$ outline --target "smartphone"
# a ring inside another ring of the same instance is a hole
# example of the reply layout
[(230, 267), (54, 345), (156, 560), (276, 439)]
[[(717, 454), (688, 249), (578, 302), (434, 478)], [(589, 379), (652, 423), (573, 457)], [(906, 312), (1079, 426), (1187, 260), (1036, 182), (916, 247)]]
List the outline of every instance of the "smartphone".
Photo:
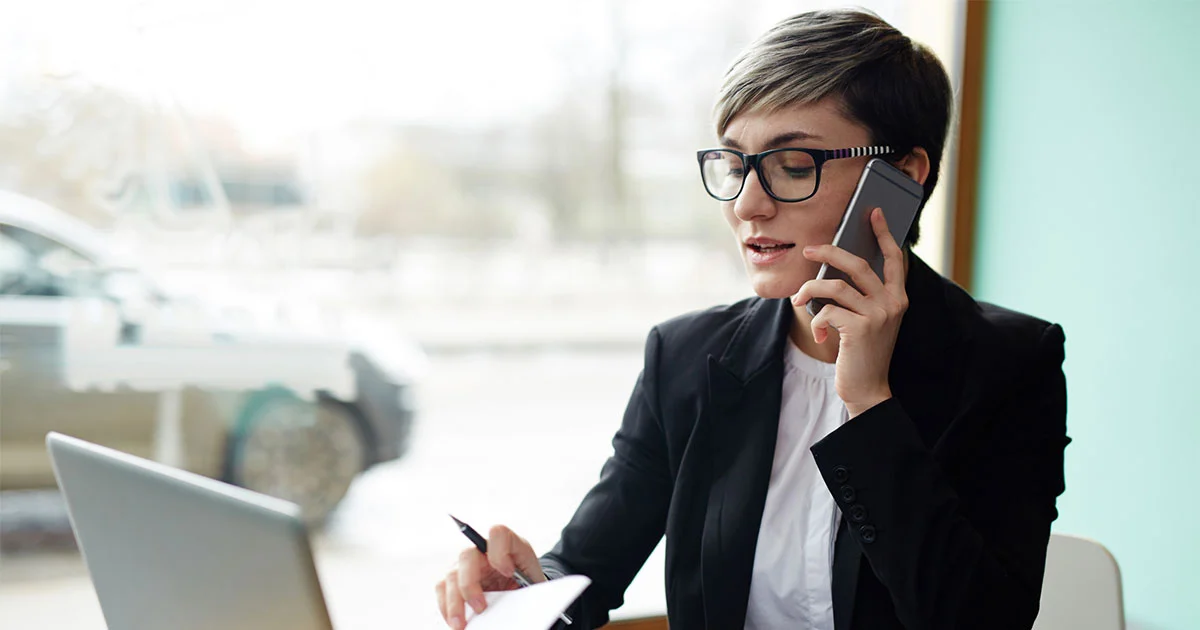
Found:
[[(882, 209), (892, 235), (896, 242), (902, 246), (924, 197), (924, 188), (902, 171), (881, 159), (876, 158), (868, 161), (834, 239), (833, 244), (867, 261), (880, 279), (884, 279), (884, 258), (870, 221), (870, 212), (877, 207)], [(848, 275), (824, 262), (818, 272), (817, 279), (841, 279), (855, 287)], [(815, 316), (830, 300), (814, 298), (805, 306), (810, 315)]]

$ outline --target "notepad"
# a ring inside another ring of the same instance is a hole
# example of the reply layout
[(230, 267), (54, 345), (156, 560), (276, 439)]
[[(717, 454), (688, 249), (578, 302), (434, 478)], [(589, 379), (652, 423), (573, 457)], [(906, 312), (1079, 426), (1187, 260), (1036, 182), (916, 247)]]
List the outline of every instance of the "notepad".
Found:
[[(488, 604), (484, 612), (469, 618), (467, 624), (468, 630), (541, 630), (550, 628), (557, 620), (560, 613), (564, 612), (590, 584), (590, 578), (580, 575), (571, 575), (516, 590), (484, 593)], [(468, 615), (471, 608), (467, 607)]]

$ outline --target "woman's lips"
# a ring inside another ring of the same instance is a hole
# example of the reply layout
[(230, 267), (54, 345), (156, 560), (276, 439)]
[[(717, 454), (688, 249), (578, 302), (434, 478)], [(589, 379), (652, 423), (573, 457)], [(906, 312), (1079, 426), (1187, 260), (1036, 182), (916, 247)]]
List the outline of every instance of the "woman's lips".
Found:
[(782, 244), (769, 246), (746, 244), (747, 260), (753, 264), (759, 266), (769, 265), (777, 262), (787, 255), (795, 246), (792, 244)]

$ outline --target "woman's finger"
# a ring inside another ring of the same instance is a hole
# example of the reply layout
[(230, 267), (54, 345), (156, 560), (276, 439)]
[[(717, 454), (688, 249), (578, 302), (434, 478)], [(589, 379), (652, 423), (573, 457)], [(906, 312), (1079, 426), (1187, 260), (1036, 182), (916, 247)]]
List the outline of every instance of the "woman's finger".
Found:
[(814, 340), (818, 344), (823, 343), (828, 337), (830, 328), (841, 334), (849, 326), (857, 324), (865, 317), (833, 304), (827, 304), (813, 319), (810, 325)]
[(904, 276), (903, 253), (891, 233), (882, 209), (877, 208), (872, 211), (871, 222), (882, 253), (884, 257), (884, 271), (885, 285), (892, 287), (900, 286), (902, 288), (904, 284)]
[(828, 244), (804, 247), (803, 254), (806, 259), (816, 262), (826, 263), (848, 275), (860, 292), (869, 297), (874, 295), (884, 288), (883, 282), (865, 260), (839, 247)]
[(445, 616), (448, 626), (457, 630), (464, 630), (466, 624), (465, 619), (464, 602), (458, 584), (458, 579), (457, 571), (453, 571), (446, 576), (445, 585)]
[(514, 570), (519, 569), (533, 583), (545, 581), (545, 577), (536, 554), (530, 544), (507, 527), (502, 525), (496, 525), (489, 530), (488, 547), (488, 559), (495, 570), (508, 577), (513, 576)]
[(447, 617), (446, 604), (446, 580), (442, 579), (436, 584), (435, 589), (439, 611), (445, 622), (450, 623)]
[(486, 600), (483, 595), (482, 581), (485, 571), (490, 568), (487, 557), (472, 547), (464, 550), (460, 556), (457, 587), (462, 598), (476, 613), (481, 613), (486, 606)]
[(868, 300), (864, 295), (841, 279), (808, 280), (792, 299), (794, 306), (806, 305), (812, 298), (821, 298), (832, 300), (842, 307), (861, 314), (867, 314)]

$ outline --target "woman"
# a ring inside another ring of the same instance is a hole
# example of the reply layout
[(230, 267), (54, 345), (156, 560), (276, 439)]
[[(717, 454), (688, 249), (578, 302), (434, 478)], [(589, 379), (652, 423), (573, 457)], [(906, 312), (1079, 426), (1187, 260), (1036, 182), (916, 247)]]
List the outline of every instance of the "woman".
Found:
[[(871, 219), (886, 262), (882, 281), (862, 259), (829, 245), (870, 154), (881, 154), (931, 193), (936, 184), (953, 98), (945, 70), (931, 53), (873, 15), (852, 11), (806, 13), (783, 21), (751, 46), (729, 69), (715, 109), (720, 148), (700, 153), (703, 159), (727, 161), (703, 170), (705, 187), (722, 201), (723, 213), (738, 243), (756, 298), (675, 319), (653, 328), (646, 343), (645, 363), (599, 483), (589, 492), (553, 550), (539, 559), (526, 541), (501, 525), (491, 530), (487, 556), (469, 548), (437, 589), (439, 605), (450, 626), (461, 627), (465, 604), (482, 610), (482, 591), (511, 588), (514, 566), (537, 581), (572, 574), (588, 575), (593, 583), (569, 611), (578, 629), (602, 626), (652, 549), (666, 535), (666, 594), (671, 628), (814, 628), (819, 629), (1030, 628), (1037, 614), (1046, 550), (1057, 497), (1064, 491), (1065, 389), (1061, 327), (975, 300), (912, 254), (916, 229), (897, 245), (877, 209)], [(841, 281), (814, 279), (822, 262), (849, 273), (857, 289)], [(813, 297), (836, 300), (811, 318), (804, 306)]]

